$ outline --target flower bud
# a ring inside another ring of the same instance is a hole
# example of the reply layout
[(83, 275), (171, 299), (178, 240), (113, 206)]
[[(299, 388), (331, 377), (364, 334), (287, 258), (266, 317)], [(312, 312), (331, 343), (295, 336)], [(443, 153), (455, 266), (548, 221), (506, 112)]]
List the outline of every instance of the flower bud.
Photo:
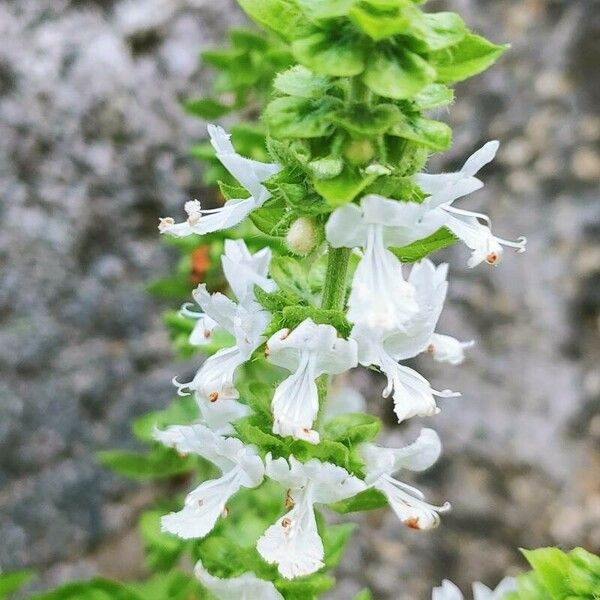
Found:
[(310, 253), (317, 245), (319, 241), (319, 231), (315, 223), (310, 219), (306, 217), (300, 217), (291, 225), (287, 234), (286, 239), (288, 249), (293, 253), (297, 255), (304, 256)]
[(370, 140), (351, 140), (344, 149), (344, 155), (349, 162), (354, 165), (363, 165), (372, 160), (375, 155), (375, 149)]

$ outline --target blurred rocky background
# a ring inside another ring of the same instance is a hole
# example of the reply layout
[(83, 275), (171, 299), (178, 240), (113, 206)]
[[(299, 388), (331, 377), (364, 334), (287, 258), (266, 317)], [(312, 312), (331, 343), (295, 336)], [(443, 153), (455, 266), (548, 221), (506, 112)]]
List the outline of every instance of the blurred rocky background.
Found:
[[(0, 5), (0, 563), (4, 571), (28, 565), (40, 570), (42, 587), (95, 574), (126, 578), (141, 574), (135, 515), (153, 499), (153, 487), (129, 484), (96, 465), (96, 449), (131, 446), (129, 422), (133, 416), (164, 405), (172, 394), (170, 378), (185, 367), (175, 362), (159, 315), (164, 306), (145, 293), (145, 282), (172, 270), (175, 258), (158, 240), (156, 217), (179, 213), (184, 200), (201, 195), (200, 168), (187, 154), (190, 144), (203, 135), (202, 123), (185, 116), (177, 101), (202, 92), (210, 75), (196, 61), (199, 50), (224, 43), (224, 31), (245, 21), (232, 0), (5, 0)], [(462, 368), (434, 366), (426, 357), (417, 364), (436, 386), (462, 390), (463, 398), (444, 401), (443, 413), (425, 423), (438, 429), (446, 446), (443, 461), (418, 481), (435, 501), (451, 500), (455, 508), (436, 532), (420, 534), (402, 528), (388, 511), (369, 513), (340, 570), (341, 586), (330, 598), (347, 599), (362, 586), (371, 586), (378, 600), (427, 599), (432, 585), (447, 576), (465, 588), (475, 578), (491, 584), (523, 565), (516, 548), (554, 544), (600, 551), (600, 113), (600, 10), (595, 0), (448, 0), (429, 4), (459, 11), (470, 26), (496, 41), (510, 41), (513, 49), (488, 73), (457, 87), (458, 102), (444, 116), (455, 129), (455, 148), (432, 164), (432, 170), (455, 167), (486, 139), (499, 138), (503, 144), (496, 163), (485, 172), (486, 188), (464, 202), (491, 215), (497, 235), (529, 237), (528, 253), (517, 258), (509, 254), (498, 268), (465, 269), (466, 249), (450, 250), (452, 285), (441, 331), (479, 342)], [(387, 442), (409, 441), (420, 424), (394, 428), (390, 408), (375, 396), (370, 401), (390, 425)], [(365, 392), (374, 386), (359, 372), (355, 382)]]

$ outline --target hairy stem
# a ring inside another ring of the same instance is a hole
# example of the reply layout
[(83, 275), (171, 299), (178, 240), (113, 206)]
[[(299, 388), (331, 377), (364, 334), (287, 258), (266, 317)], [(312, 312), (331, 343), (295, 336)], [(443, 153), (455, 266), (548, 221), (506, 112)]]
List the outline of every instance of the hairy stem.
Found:
[[(331, 309), (342, 310), (345, 304), (349, 261), (351, 253), (351, 249), (347, 248), (335, 248), (328, 246), (328, 261), (322, 298), (321, 307), (325, 309)], [(322, 375), (317, 380), (317, 384), (319, 395), (319, 410), (315, 426), (316, 430), (319, 431), (322, 424), (322, 419), (327, 400), (330, 378), (328, 375)]]
[(340, 310), (344, 308), (346, 292), (348, 268), (351, 251), (349, 248), (334, 248), (330, 246), (328, 249), (328, 261), (322, 298), (321, 308), (326, 309), (333, 309)]

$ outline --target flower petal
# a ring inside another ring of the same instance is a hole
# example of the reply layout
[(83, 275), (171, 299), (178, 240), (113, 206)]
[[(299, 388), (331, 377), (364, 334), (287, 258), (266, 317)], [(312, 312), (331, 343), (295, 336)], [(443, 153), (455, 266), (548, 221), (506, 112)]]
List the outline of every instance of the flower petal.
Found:
[(257, 578), (254, 574), (249, 572), (245, 573), (240, 576), (226, 579), (219, 578), (212, 575), (205, 570), (201, 562), (197, 562), (195, 569), (195, 574), (205, 588), (219, 600), (284, 600), (283, 596), (278, 592), (272, 582)]
[(246, 361), (246, 357), (242, 354), (237, 346), (226, 348), (220, 350), (205, 361), (196, 374), (193, 380), (188, 387), (210, 401), (215, 401), (221, 399), (236, 399), (240, 396), (233, 384), (235, 372), (239, 366)]
[(271, 196), (268, 191), (261, 183), (282, 170), (280, 165), (260, 162), (243, 157), (236, 152), (230, 140), (230, 136), (220, 126), (208, 125), (208, 130), (211, 142), (220, 161), (234, 178), (238, 180), (242, 186), (246, 188), (259, 206)]
[(219, 435), (229, 435), (235, 433), (232, 424), (242, 418), (251, 414), (251, 410), (248, 406), (230, 398), (224, 398), (213, 401), (208, 400), (202, 395), (196, 394), (196, 400), (201, 412), (201, 422), (213, 431)]
[(227, 239), (225, 243), (225, 253), (221, 259), (225, 276), (233, 292), (240, 301), (250, 297), (254, 299), (253, 293), (255, 284), (268, 292), (273, 292), (277, 287), (274, 281), (267, 277), (268, 270), (271, 257), (271, 249), (267, 247), (252, 255), (249, 251), (244, 241)]
[(315, 517), (312, 505), (300, 498), (294, 508), (270, 527), (266, 531), (257, 543), (257, 549), (260, 554), (268, 563), (277, 565), (279, 573), (285, 578), (290, 579), (312, 574), (324, 566), (324, 549), (322, 541), (318, 533)]
[(465, 358), (464, 350), (474, 345), (475, 341), (462, 342), (451, 336), (434, 333), (431, 337), (427, 349), (428, 352), (432, 354), (434, 360), (455, 365), (461, 364)]
[(336, 248), (345, 247), (351, 248), (364, 246), (367, 239), (367, 227), (362, 215), (361, 209), (356, 204), (347, 204), (335, 210), (330, 216), (326, 225), (326, 238), (330, 245)]
[(319, 435), (316, 431), (312, 430), (312, 426), (318, 412), (319, 402), (314, 370), (310, 365), (308, 358), (301, 367), (277, 386), (272, 401), (273, 421), (273, 432), (282, 436), (290, 436), (296, 439), (301, 439), (314, 444), (319, 443)]
[(188, 221), (177, 223), (171, 218), (161, 219), (159, 226), (159, 232), (177, 237), (184, 237), (195, 234), (202, 235), (230, 228), (240, 223), (258, 206), (256, 200), (252, 197), (245, 199), (232, 199), (227, 201), (222, 207), (203, 214), (192, 222)]
[(179, 536), (184, 539), (201, 538), (208, 534), (214, 527), (219, 517), (223, 514), (226, 503), (232, 495), (236, 493), (241, 487), (240, 478), (240, 471), (234, 469), (218, 479), (206, 481), (199, 486), (186, 497), (185, 506), (181, 511), (168, 514), (161, 518), (161, 526), (162, 530)]
[(444, 580), (441, 586), (433, 589), (432, 594), (432, 600), (464, 600), (461, 592), (459, 588), (449, 580)]

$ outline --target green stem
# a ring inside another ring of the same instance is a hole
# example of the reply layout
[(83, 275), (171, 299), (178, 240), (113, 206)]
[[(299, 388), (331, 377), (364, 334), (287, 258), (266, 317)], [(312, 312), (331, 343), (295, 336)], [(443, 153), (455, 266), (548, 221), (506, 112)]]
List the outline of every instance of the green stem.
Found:
[(326, 309), (333, 309), (340, 310), (344, 308), (349, 260), (350, 259), (351, 249), (347, 248), (334, 248), (329, 245), (328, 252), (328, 260), (322, 299), (321, 308)]
[[(345, 304), (349, 261), (351, 253), (351, 249), (347, 248), (335, 248), (328, 246), (328, 260), (324, 286), (321, 304), (321, 308), (328, 309), (342, 310)], [(328, 394), (330, 377), (327, 375), (322, 375), (317, 380), (317, 384), (319, 395), (319, 410), (314, 428), (319, 431), (321, 425)]]

